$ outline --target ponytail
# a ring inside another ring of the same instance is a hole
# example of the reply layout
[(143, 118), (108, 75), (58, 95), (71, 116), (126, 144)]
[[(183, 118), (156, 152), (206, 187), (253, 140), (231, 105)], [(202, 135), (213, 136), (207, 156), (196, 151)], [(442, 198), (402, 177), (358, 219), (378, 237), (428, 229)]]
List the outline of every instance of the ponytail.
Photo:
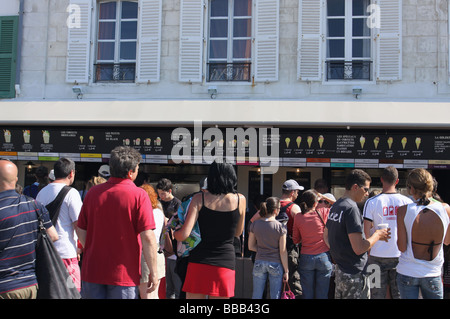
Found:
[(261, 203), (260, 210), (259, 214), (260, 214), (261, 217), (270, 217), (275, 214), (275, 212), (280, 206), (280, 200), (276, 197), (268, 197), (266, 201)]
[(299, 207), (301, 208), (301, 213), (304, 214), (313, 208), (315, 203), (317, 202), (318, 198), (317, 194), (312, 190), (307, 190), (301, 195)]

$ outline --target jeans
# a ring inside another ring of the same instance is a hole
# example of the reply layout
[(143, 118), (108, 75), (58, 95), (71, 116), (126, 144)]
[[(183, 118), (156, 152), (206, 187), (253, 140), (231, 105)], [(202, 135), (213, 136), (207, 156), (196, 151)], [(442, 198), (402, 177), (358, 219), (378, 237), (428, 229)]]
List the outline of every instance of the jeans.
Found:
[(138, 299), (139, 295), (139, 291), (137, 286), (123, 286), (107, 285), (91, 283), (82, 281), (81, 294), (83, 299)]
[(332, 271), (332, 265), (330, 256), (328, 252), (314, 255), (301, 254), (298, 267), (300, 275), (300, 280), (303, 292), (303, 299), (327, 299), (330, 283), (330, 279)]
[(281, 294), (282, 284), (284, 271), (281, 263), (264, 261), (260, 260), (256, 260), (253, 269), (253, 292), (252, 299), (262, 299), (264, 290), (266, 285), (267, 278), (269, 278), (270, 296), (271, 299), (279, 299)]
[(419, 299), (419, 289), (424, 299), (443, 299), (443, 287), (442, 280), (440, 276), (435, 277), (431, 277), (417, 278), (404, 275), (397, 273), (397, 283), (401, 298), (404, 299)]

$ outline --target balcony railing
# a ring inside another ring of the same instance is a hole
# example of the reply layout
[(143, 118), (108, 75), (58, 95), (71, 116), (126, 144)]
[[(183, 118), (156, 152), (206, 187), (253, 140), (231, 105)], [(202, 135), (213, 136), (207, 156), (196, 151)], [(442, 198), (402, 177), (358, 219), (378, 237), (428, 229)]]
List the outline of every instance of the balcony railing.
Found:
[(251, 81), (251, 63), (208, 63), (208, 77), (207, 81), (211, 82), (212, 81)]
[(135, 75), (136, 63), (107, 64), (101, 63), (103, 64), (95, 64), (95, 82), (135, 82)]
[(353, 61), (326, 61), (326, 72), (327, 80), (365, 80), (369, 81), (372, 80), (372, 61), (355, 60)]

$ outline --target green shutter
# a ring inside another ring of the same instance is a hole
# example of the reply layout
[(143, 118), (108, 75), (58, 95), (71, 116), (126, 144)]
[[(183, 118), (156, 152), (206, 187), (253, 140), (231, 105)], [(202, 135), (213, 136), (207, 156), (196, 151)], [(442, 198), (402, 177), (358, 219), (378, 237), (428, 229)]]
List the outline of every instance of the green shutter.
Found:
[(18, 16), (10, 16), (6, 17), (0, 17), (0, 98), (15, 98), (15, 82), (16, 68), (17, 46), (18, 24)]

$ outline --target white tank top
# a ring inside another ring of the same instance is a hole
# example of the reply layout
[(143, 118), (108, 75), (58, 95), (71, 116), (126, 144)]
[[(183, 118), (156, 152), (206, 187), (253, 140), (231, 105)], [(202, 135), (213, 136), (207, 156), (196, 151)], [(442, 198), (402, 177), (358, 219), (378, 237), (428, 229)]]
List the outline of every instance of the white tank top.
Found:
[[(417, 203), (408, 204), (404, 220), (407, 236), (407, 248), (405, 252), (402, 252), (399, 258), (399, 262), (397, 268), (397, 272), (403, 275), (417, 278), (430, 277), (436, 277), (441, 275), (443, 262), (444, 262), (443, 250), (442, 246), (449, 223), (449, 218), (445, 209), (441, 203), (432, 203), (426, 206), (415, 204)], [(440, 249), (437, 255), (433, 260), (429, 261), (414, 258), (411, 241), (412, 227), (417, 216), (424, 208), (428, 208), (439, 216), (442, 222), (444, 230), (444, 234), (442, 239), (440, 242)]]

